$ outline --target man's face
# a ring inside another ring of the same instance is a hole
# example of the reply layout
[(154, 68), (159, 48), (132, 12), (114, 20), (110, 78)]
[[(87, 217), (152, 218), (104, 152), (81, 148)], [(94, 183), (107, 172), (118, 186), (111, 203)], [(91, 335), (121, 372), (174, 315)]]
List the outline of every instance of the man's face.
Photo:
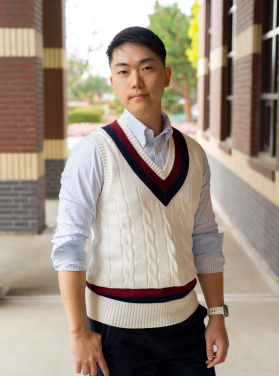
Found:
[(111, 64), (111, 74), (110, 78), (114, 91), (120, 102), (128, 111), (135, 115), (142, 115), (151, 112), (160, 104), (165, 87), (169, 86), (171, 71), (170, 67), (165, 68), (161, 60), (150, 49), (145, 46), (140, 46), (130, 43), (126, 43), (113, 51), (113, 58)]

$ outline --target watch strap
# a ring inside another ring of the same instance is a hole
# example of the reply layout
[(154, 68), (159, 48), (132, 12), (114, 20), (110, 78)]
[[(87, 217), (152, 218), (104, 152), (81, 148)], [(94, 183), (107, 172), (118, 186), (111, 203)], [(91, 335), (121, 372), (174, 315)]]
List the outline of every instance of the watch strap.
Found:
[(219, 307), (216, 307), (207, 309), (207, 314), (209, 315), (218, 314), (222, 314), (224, 317), (224, 310), (223, 306)]

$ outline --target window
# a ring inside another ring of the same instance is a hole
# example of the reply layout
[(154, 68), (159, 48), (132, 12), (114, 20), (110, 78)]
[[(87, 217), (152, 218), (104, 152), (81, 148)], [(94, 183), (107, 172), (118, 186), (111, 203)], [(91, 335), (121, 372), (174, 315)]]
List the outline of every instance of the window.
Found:
[(209, 127), (210, 109), (210, 70), (209, 66), (210, 64), (209, 60), (211, 47), (211, 0), (207, 0), (206, 5), (206, 21), (207, 29), (206, 27), (207, 33), (206, 32), (207, 42), (207, 46), (206, 55), (208, 59), (208, 74), (206, 78), (206, 108), (205, 125), (205, 129), (206, 131)]
[(278, 0), (263, 0), (263, 12), (262, 29), (263, 33), (262, 38), (262, 54), (261, 77), (261, 106), (259, 144), (260, 151), (266, 152), (272, 156), (275, 156), (276, 142), (276, 119), (278, 95), (277, 91), (278, 51), (278, 36), (279, 32), (278, 21)]
[(234, 52), (235, 35), (236, 13), (236, 0), (229, 0), (228, 21), (228, 52), (227, 56), (228, 60), (228, 65), (227, 70), (228, 74), (227, 97), (226, 95), (227, 109), (227, 120), (226, 133), (226, 137), (231, 137), (231, 128), (232, 110), (233, 92), (232, 90), (233, 86), (232, 81), (233, 83), (233, 58), (235, 51)]

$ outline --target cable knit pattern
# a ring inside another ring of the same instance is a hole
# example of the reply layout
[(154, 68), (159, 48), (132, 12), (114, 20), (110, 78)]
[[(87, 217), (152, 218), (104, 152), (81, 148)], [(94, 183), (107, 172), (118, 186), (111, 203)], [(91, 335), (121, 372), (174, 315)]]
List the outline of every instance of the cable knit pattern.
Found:
[[(169, 138), (170, 148), (168, 160), (163, 170), (157, 166), (141, 147), (122, 119), (114, 128), (101, 128), (91, 133), (100, 151), (104, 167), (104, 185), (97, 203), (96, 218), (92, 225), (92, 255), (86, 275), (86, 279), (89, 284), (118, 291), (126, 289), (128, 297), (137, 297), (137, 291), (141, 291), (145, 297), (144, 291), (181, 287), (186, 285), (195, 279), (197, 271), (192, 254), (194, 217), (199, 204), (203, 175), (203, 163), (200, 145), (187, 134), (177, 133)], [(88, 317), (107, 324), (122, 327), (131, 328), (167, 326), (183, 321), (193, 313), (198, 305), (195, 289), (182, 298), (162, 302), (136, 303), (110, 298), (95, 292), (86, 286), (86, 304)]]
[[(129, 213), (129, 209), (125, 195), (123, 191), (123, 197), (112, 196), (115, 201), (118, 213), (121, 233), (121, 238), (122, 242), (121, 242), (123, 249), (123, 278), (124, 282), (122, 288), (135, 288), (135, 271), (134, 258), (133, 239), (133, 235), (131, 229), (131, 219)], [(121, 175), (120, 177), (120, 183), (121, 181)]]
[(164, 227), (167, 244), (167, 248), (170, 262), (170, 268), (172, 280), (171, 281), (171, 285), (182, 285), (181, 280), (179, 276), (179, 269), (176, 257), (176, 253), (177, 251), (175, 245), (173, 241), (172, 227), (168, 218), (165, 211), (164, 211), (162, 207), (160, 207), (161, 209), (161, 213), (164, 221), (165, 227)]
[[(179, 223), (183, 223), (184, 218), (187, 216), (187, 209), (186, 209), (191, 199), (191, 189), (187, 188), (188, 192), (185, 196), (185, 200), (182, 200), (179, 205), (178, 212)], [(189, 279), (189, 271), (187, 266), (189, 265), (190, 257), (194, 257), (185, 252), (182, 252), (184, 265), (184, 269), (187, 274), (187, 279)], [(183, 229), (181, 225), (179, 228), (179, 233), (181, 238), (181, 242), (182, 250), (187, 249), (187, 247), (186, 238), (182, 235)], [(187, 200), (187, 202), (184, 201)]]
[(151, 206), (153, 201), (149, 200), (144, 200), (138, 187), (136, 186), (137, 193), (138, 197), (141, 207), (142, 211), (142, 215), (144, 230), (144, 234), (146, 245), (146, 255), (148, 268), (147, 273), (148, 271), (148, 288), (159, 288), (159, 282), (158, 275), (159, 271), (158, 260), (158, 254), (155, 241), (155, 234)]

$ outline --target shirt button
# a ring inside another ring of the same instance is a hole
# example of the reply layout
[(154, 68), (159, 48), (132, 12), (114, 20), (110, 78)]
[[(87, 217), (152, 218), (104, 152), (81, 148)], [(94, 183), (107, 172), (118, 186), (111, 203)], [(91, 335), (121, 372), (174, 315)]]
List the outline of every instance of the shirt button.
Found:
[(146, 133), (150, 134), (150, 131), (148, 129)]
[(158, 152), (158, 148), (155, 148), (156, 154)]
[(143, 142), (140, 144), (144, 145), (144, 142)]

